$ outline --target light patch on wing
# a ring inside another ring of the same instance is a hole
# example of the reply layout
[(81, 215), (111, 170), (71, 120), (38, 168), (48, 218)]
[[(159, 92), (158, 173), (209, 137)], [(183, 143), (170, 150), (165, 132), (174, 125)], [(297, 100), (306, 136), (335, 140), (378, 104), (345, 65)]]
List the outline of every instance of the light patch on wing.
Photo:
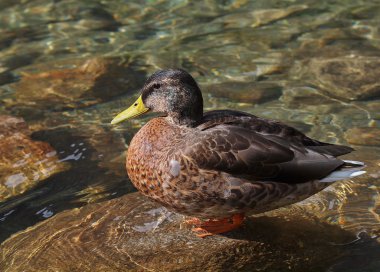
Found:
[(180, 171), (181, 167), (179, 162), (176, 160), (171, 160), (169, 164), (170, 168), (169, 171), (172, 176), (175, 177), (179, 176)]
[(351, 164), (355, 166), (365, 166), (365, 164), (363, 162), (350, 160), (342, 160), (347, 164)]
[(366, 171), (358, 171), (353, 173), (349, 176), (351, 177), (355, 177), (366, 173)]
[(229, 189), (227, 189), (223, 191), (223, 198), (225, 199), (229, 199), (231, 196), (231, 190)]
[(340, 180), (356, 177), (365, 173), (366, 173), (366, 171), (360, 170), (357, 170), (363, 168), (361, 167), (358, 167), (354, 168), (344, 168), (340, 170), (336, 171), (333, 172), (324, 178), (318, 181), (323, 182), (334, 182)]

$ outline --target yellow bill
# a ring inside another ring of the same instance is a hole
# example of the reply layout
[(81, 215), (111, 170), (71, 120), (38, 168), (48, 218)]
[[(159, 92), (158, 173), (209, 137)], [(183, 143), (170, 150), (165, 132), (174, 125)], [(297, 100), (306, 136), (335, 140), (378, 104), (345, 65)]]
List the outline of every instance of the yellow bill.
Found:
[(149, 109), (150, 108), (146, 108), (142, 100), (142, 99), (141, 95), (130, 107), (117, 115), (111, 122), (111, 124), (116, 124), (126, 120), (129, 119), (133, 118), (142, 114), (148, 111)]

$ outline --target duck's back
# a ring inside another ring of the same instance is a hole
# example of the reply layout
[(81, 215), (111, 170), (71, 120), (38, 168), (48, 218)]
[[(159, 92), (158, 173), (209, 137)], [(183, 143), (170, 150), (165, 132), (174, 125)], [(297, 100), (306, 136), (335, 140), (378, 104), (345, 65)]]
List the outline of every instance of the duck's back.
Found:
[(197, 128), (203, 132), (186, 146), (185, 155), (194, 159), (201, 168), (226, 172), (238, 177), (243, 177), (250, 180), (258, 180), (277, 181), (287, 183), (300, 183), (323, 178), (344, 164), (342, 160), (335, 157), (351, 152), (352, 148), (344, 146), (329, 144), (314, 140), (295, 129), (279, 122), (261, 118), (245, 113), (234, 111), (224, 110), (207, 112)]

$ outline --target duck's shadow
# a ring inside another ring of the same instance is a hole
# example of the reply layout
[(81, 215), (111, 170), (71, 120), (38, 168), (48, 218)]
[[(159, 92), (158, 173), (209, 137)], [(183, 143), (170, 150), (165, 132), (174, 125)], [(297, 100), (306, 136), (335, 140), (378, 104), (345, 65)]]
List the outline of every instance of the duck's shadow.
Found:
[(222, 235), (224, 236), (233, 239), (253, 241), (267, 243), (281, 243), (287, 241), (294, 243), (311, 242), (314, 240), (318, 240), (320, 242), (343, 244), (353, 240), (356, 236), (342, 229), (341, 227), (322, 222), (316, 218), (307, 218), (301, 215), (296, 214), (292, 214), (289, 219), (282, 217), (265, 216), (249, 217), (245, 220), (244, 225), (238, 229)]
[(282, 252), (283, 255), (294, 256), (295, 259), (300, 257), (310, 261), (312, 265), (312, 271), (320, 269), (324, 271), (378, 271), (380, 264), (378, 257), (380, 253), (380, 245), (378, 241), (378, 236), (371, 236), (365, 232), (361, 232), (356, 234), (343, 229), (338, 225), (334, 225), (323, 222), (320, 219), (312, 217), (303, 217), (297, 214), (292, 214), (289, 219), (279, 217), (263, 216), (246, 218), (245, 224), (241, 228), (222, 235), (226, 238), (244, 241), (250, 241), (259, 243), (266, 246), (273, 252)]

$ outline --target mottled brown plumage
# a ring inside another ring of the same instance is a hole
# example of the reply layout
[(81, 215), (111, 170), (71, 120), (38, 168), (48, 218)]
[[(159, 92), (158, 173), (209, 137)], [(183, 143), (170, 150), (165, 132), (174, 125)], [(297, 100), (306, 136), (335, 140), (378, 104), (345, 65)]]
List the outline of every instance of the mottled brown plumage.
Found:
[[(142, 101), (145, 107), (153, 111), (164, 113), (164, 117), (154, 118), (141, 128), (131, 141), (128, 151), (126, 164), (129, 177), (140, 192), (167, 207), (181, 213), (205, 219), (215, 219), (228, 217), (238, 214), (259, 213), (302, 200), (320, 191), (334, 181), (350, 176), (364, 165), (359, 162), (346, 162), (336, 157), (353, 151), (350, 147), (325, 143), (312, 139), (295, 129), (279, 122), (260, 118), (246, 113), (228, 110), (220, 110), (203, 113), (202, 95), (194, 79), (183, 70), (164, 70), (153, 74), (142, 89)], [(339, 178), (333, 175), (339, 173)]]

